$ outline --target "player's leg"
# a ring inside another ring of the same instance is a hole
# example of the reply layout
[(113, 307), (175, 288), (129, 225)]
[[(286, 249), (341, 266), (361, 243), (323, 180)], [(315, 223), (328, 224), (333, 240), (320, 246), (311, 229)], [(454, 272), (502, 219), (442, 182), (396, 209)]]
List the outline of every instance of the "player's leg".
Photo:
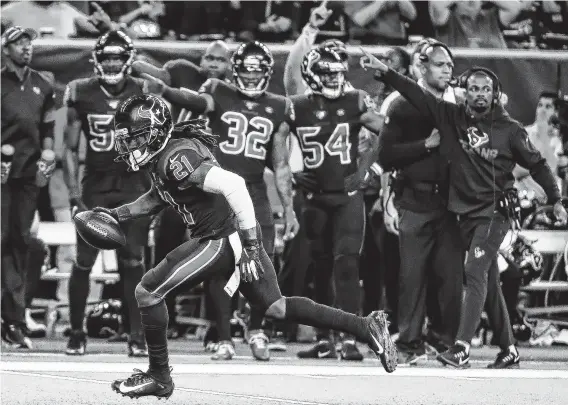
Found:
[(148, 217), (127, 222), (122, 226), (126, 237), (126, 245), (117, 250), (118, 267), (122, 281), (123, 287), (123, 305), (128, 315), (130, 333), (128, 343), (128, 352), (129, 356), (139, 357), (147, 355), (146, 345), (142, 328), (140, 316), (135, 296), (135, 289), (145, 272), (145, 263), (144, 250), (147, 239), (149, 222)]
[[(363, 194), (359, 192), (349, 198), (348, 203), (338, 206), (332, 217), (333, 237), (333, 255), (334, 259), (333, 272), (336, 291), (336, 299), (335, 306), (349, 313), (358, 314), (360, 310), (360, 298), (361, 290), (359, 280), (360, 255), (362, 250), (366, 221)], [(345, 360), (361, 361), (363, 357), (355, 343), (355, 337), (351, 335), (345, 335), (342, 341), (340, 357)]]
[(159, 397), (169, 397), (173, 391), (174, 386), (170, 375), (167, 340), (168, 313), (164, 298), (172, 290), (183, 283), (191, 288), (217, 274), (228, 274), (234, 267), (234, 256), (227, 239), (203, 241), (191, 239), (169, 253), (157, 266), (146, 273), (136, 288), (136, 297), (148, 347), (149, 357), (149, 372), (137, 372), (129, 378), (113, 381), (112, 388), (117, 392), (123, 395), (136, 398), (151, 395)]
[[(255, 215), (260, 226), (262, 234), (262, 241), (264, 249), (272, 263), (274, 259), (274, 247), (275, 231), (272, 210), (267, 194), (266, 186), (264, 182), (253, 186), (249, 185), (248, 187), (255, 210)], [(262, 361), (268, 361), (270, 358), (270, 353), (268, 347), (268, 343), (269, 339), (262, 327), (262, 323), (264, 318), (264, 312), (258, 309), (258, 307), (251, 305), (250, 321), (249, 328), (249, 343), (253, 357), (257, 360)]]
[(465, 282), (464, 295), (461, 309), (460, 322), (456, 338), (456, 343), (447, 351), (438, 356), (438, 360), (445, 364), (460, 368), (469, 367), (469, 348), (474, 335), (486, 301), (488, 285), (488, 275), (492, 264), (496, 259), (498, 250), (509, 228), (507, 220), (499, 214), (495, 214), (492, 218), (464, 218), (461, 225), (464, 234), (470, 235), (469, 240), (468, 252), (465, 264)]
[(501, 350), (496, 359), (488, 368), (517, 368), (519, 365), (520, 357), (515, 345), (515, 341), (509, 314), (501, 286), (500, 277), (497, 259), (495, 259), (490, 266), (488, 277), (488, 289), (485, 307), (490, 325), (498, 341)]
[[(310, 254), (313, 262), (314, 270), (314, 298), (316, 302), (330, 306), (334, 304), (335, 298), (335, 287), (333, 284), (333, 265), (332, 246), (333, 240), (328, 211), (325, 206), (309, 198), (306, 198), (304, 212), (305, 231), (310, 247)], [(299, 358), (336, 358), (335, 344), (330, 330), (325, 328), (317, 330), (317, 342), (314, 346), (307, 350), (301, 351), (297, 354)]]
[(367, 317), (362, 317), (337, 309), (317, 303), (305, 297), (283, 297), (280, 292), (274, 268), (266, 253), (261, 250), (260, 257), (264, 272), (263, 277), (259, 280), (249, 283), (241, 283), (240, 290), (249, 301), (265, 311), (265, 316), (276, 319), (290, 321), (325, 329), (331, 329), (344, 332), (354, 336), (359, 340), (367, 343), (380, 359), (386, 371), (391, 372), (397, 367), (397, 353), (396, 348), (390, 337), (386, 315), (381, 311), (374, 312)]
[(90, 290), (90, 274), (99, 252), (99, 250), (89, 245), (77, 234), (76, 255), (74, 263), (72, 268), (68, 287), (69, 301), (69, 313), (71, 330), (67, 346), (66, 353), (70, 355), (81, 355), (85, 353), (86, 347), (86, 337), (83, 326), (85, 314), (86, 305)]

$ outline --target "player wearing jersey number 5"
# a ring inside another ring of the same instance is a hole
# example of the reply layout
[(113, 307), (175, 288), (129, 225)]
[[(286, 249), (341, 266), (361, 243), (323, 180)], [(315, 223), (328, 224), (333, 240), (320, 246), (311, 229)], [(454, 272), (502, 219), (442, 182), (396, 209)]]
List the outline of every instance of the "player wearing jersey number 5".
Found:
[(174, 207), (184, 220), (191, 234), (191, 239), (168, 254), (165, 259), (144, 275), (135, 291), (148, 343), (150, 368), (147, 372), (137, 370), (131, 377), (114, 381), (112, 387), (116, 392), (129, 397), (153, 396), (169, 397), (175, 388), (170, 375), (166, 336), (168, 317), (164, 297), (180, 283), (188, 283), (189, 289), (215, 276), (221, 276), (228, 280), (227, 291), (232, 294), (237, 288), (255, 306), (261, 309), (266, 316), (321, 327), (336, 329), (353, 335), (370, 345), (388, 372), (395, 371), (397, 358), (396, 349), (390, 338), (385, 313), (378, 311), (364, 318), (322, 305), (302, 297), (283, 297), (279, 290), (274, 268), (260, 242), (261, 234), (254, 213), (254, 208), (243, 178), (220, 167), (212, 152), (217, 142), (217, 136), (205, 131), (201, 121), (173, 125), (168, 108), (163, 100), (154, 96), (133, 96), (120, 105), (115, 118), (119, 155), (133, 170), (148, 169), (153, 180), (153, 188), (135, 201), (110, 210), (98, 209), (110, 214), (121, 223), (159, 212), (166, 204)]
[[(290, 123), (294, 117), (293, 106), (289, 99), (266, 91), (271, 77), (274, 61), (269, 49), (260, 42), (251, 42), (240, 46), (235, 52), (232, 58), (233, 85), (216, 79), (207, 80), (199, 90), (199, 95), (183, 90), (174, 89), (157, 82), (157, 91), (173, 104), (182, 106), (197, 114), (208, 114), (210, 128), (220, 137), (216, 156), (222, 168), (238, 174), (244, 179), (254, 204), (256, 216), (262, 229), (263, 237), (263, 245), (269, 256), (273, 257), (275, 233), (272, 210), (269, 201), (263, 175), (266, 167), (273, 168), (275, 175), (276, 187), (282, 202), (286, 226), (284, 238), (292, 239), (300, 228), (293, 209), (291, 172), (288, 162), (287, 138), (289, 134)], [(254, 357), (259, 360), (268, 360), (269, 355), (266, 336), (261, 331), (262, 317), (253, 308), (250, 327), (251, 335), (250, 342)]]
[[(114, 146), (115, 136), (113, 125), (114, 114), (120, 101), (130, 96), (147, 92), (144, 80), (129, 77), (130, 65), (134, 57), (135, 51), (130, 38), (120, 31), (111, 31), (99, 38), (93, 52), (93, 59), (96, 76), (90, 78), (73, 80), (67, 86), (64, 99), (67, 109), (67, 121), (64, 134), (66, 145), (64, 168), (72, 206), (75, 212), (98, 206), (111, 208), (136, 198), (149, 189), (151, 181), (146, 173), (130, 173), (123, 164), (114, 161), (117, 156)], [(144, 273), (144, 247), (146, 242), (148, 220), (132, 221), (125, 229), (128, 244), (117, 251), (118, 265), (124, 287), (123, 304), (128, 313), (130, 324), (129, 354), (133, 356), (146, 356), (146, 347), (134, 294), (134, 289)], [(70, 320), (72, 329), (66, 351), (69, 355), (83, 355), (86, 349), (86, 338), (83, 329), (84, 314), (90, 285), (89, 274), (100, 251), (78, 237), (76, 257), (69, 283)], [(78, 152), (81, 133), (85, 133), (87, 144), (85, 171), (80, 192)]]
[[(364, 200), (359, 188), (372, 162), (376, 161), (375, 150), (371, 148), (362, 155), (359, 154), (359, 132), (363, 126), (375, 134), (381, 129), (382, 121), (370, 96), (362, 90), (346, 90), (347, 64), (337, 48), (324, 46), (313, 49), (305, 56), (301, 66), (302, 76), (309, 87), (308, 93), (291, 97), (296, 113), (293, 129), (299, 139), (304, 158), (304, 171), (295, 176), (299, 186), (306, 194), (306, 203), (303, 214), (305, 219), (307, 236), (311, 241), (312, 255), (315, 265), (316, 300), (327, 305), (335, 304), (338, 308), (356, 314), (360, 306), (359, 265), (365, 226)], [(312, 350), (298, 353), (300, 357), (320, 358), (325, 357), (335, 357), (335, 349), (328, 330), (320, 330), (318, 334), (319, 342)], [(354, 336), (347, 335), (342, 343), (341, 358), (348, 360), (362, 360), (362, 356), (355, 345)], [(335, 278), (335, 289), (331, 287)]]

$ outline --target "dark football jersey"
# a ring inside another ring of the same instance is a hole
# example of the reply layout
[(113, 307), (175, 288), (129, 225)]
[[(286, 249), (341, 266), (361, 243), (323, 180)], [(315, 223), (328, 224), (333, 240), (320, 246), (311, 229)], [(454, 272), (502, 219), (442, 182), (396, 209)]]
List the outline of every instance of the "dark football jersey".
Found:
[[(200, 87), (207, 79), (207, 77), (198, 66), (191, 62), (183, 59), (178, 59), (167, 62), (163, 67), (170, 74), (170, 86), (174, 88), (180, 88), (197, 93), (197, 91)], [(192, 118), (192, 113), (191, 111), (172, 104), (172, 117), (176, 123), (188, 120)]]
[(354, 173), (357, 169), (357, 161), (359, 154), (359, 133), (361, 129), (360, 117), (367, 110), (360, 107), (360, 100), (364, 97), (367, 107), (372, 102), (370, 98), (363, 90), (354, 90), (346, 93), (338, 99), (333, 100), (311, 94), (298, 95), (291, 97), (295, 112), (295, 120), (292, 128), (298, 137), (303, 154), (304, 171), (313, 174), (321, 191), (330, 192), (344, 192), (344, 181), (347, 176)]
[(209, 114), (209, 125), (213, 133), (220, 135), (219, 146), (216, 151), (216, 156), (222, 168), (238, 174), (248, 182), (262, 182), (265, 167), (271, 165), (272, 136), (278, 129), (282, 122), (291, 120), (293, 116), (293, 109), (290, 100), (285, 97), (266, 92), (258, 98), (250, 99), (241, 94), (235, 86), (216, 79), (208, 79), (198, 92), (210, 94), (215, 102), (215, 110)]
[(111, 95), (101, 86), (98, 78), (92, 78), (72, 80), (67, 86), (64, 99), (65, 104), (76, 109), (82, 124), (82, 131), (87, 138), (86, 167), (88, 171), (100, 172), (127, 173), (128, 165), (123, 162), (114, 162), (117, 155), (115, 149), (114, 116), (116, 109), (120, 102), (131, 96), (144, 94), (146, 88), (143, 80), (130, 77), (126, 78), (126, 85), (123, 91), (118, 95)]
[(204, 144), (194, 139), (181, 138), (171, 140), (161, 153), (159, 158), (152, 166), (151, 175), (155, 186), (161, 199), (175, 209), (182, 218), (185, 224), (190, 231), (193, 238), (218, 239), (228, 236), (236, 231), (236, 218), (224, 195), (205, 192), (194, 184), (188, 183), (188, 178), (198, 166), (204, 162), (219, 166), (214, 156)]

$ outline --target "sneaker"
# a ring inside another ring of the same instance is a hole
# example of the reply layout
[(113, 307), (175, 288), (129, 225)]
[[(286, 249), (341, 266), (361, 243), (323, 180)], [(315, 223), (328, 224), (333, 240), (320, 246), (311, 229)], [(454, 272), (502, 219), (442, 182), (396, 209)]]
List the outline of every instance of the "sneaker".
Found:
[(143, 372), (137, 369), (134, 369), (134, 373), (126, 379), (115, 380), (111, 385), (112, 389), (123, 396), (126, 396), (132, 398), (139, 398), (145, 396), (155, 396), (159, 398), (168, 398), (172, 395), (174, 388), (174, 384), (168, 372), (167, 376), (158, 379), (149, 372)]
[(321, 339), (315, 346), (308, 350), (304, 351), (299, 351), (297, 354), (298, 358), (303, 359), (337, 359), (337, 354), (335, 346), (331, 341), (325, 339)]
[(26, 349), (32, 349), (32, 343), (30, 339), (24, 333), (22, 328), (13, 324), (5, 325), (3, 339), (10, 344), (13, 348)]
[(443, 364), (452, 366), (458, 368), (470, 368), (469, 360), (470, 358), (468, 349), (464, 345), (459, 343), (455, 343), (454, 345), (450, 347), (447, 351), (437, 356), (437, 360)]
[(235, 355), (235, 350), (232, 342), (230, 341), (223, 341), (219, 342), (218, 347), (214, 354), (211, 358), (213, 360), (231, 360)]
[(31, 315), (31, 311), (29, 308), (25, 310), (25, 316), (26, 326), (30, 333), (35, 334), (45, 334), (46, 330), (46, 325), (36, 322)]
[(388, 329), (389, 325), (385, 311), (373, 311), (367, 318), (368, 323), (367, 327), (370, 334), (369, 346), (380, 360), (384, 368), (388, 373), (392, 373), (396, 369), (398, 360), (398, 352), (396, 346), (392, 340)]
[(81, 330), (72, 330), (69, 334), (69, 338), (66, 351), (66, 354), (71, 355), (84, 355), (86, 351), (86, 334)]
[(520, 358), (518, 351), (515, 348), (514, 352), (513, 350), (509, 348), (500, 352), (497, 356), (496, 360), (492, 363), (487, 366), (487, 368), (494, 369), (515, 368), (519, 368)]
[(346, 340), (342, 342), (341, 349), (339, 353), (342, 360), (353, 361), (363, 361), (363, 356), (357, 347), (354, 340)]
[(128, 356), (131, 357), (148, 357), (148, 352), (146, 344), (144, 340), (132, 340), (128, 342)]
[(262, 361), (270, 361), (270, 353), (268, 347), (268, 338), (264, 332), (259, 332), (251, 335), (249, 342), (253, 357), (257, 360)]

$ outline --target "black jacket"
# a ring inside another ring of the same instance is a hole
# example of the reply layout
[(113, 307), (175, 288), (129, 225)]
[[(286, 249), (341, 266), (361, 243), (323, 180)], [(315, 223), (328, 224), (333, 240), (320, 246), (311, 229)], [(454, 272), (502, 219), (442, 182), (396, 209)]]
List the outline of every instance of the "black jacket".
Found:
[(492, 113), (478, 119), (468, 114), (464, 105), (457, 105), (439, 99), (411, 80), (389, 69), (383, 76), (383, 80), (392, 86), (425, 115), (432, 118), (441, 135), (440, 151), (450, 161), (450, 186), (448, 208), (457, 214), (466, 214), (491, 215), (495, 208), (495, 203), (505, 191), (514, 188), (513, 168), (518, 164), (530, 170), (531, 175), (547, 194), (549, 204), (553, 204), (560, 199), (560, 193), (550, 168), (544, 159), (531, 143), (522, 125), (510, 117), (500, 105), (495, 106)]

